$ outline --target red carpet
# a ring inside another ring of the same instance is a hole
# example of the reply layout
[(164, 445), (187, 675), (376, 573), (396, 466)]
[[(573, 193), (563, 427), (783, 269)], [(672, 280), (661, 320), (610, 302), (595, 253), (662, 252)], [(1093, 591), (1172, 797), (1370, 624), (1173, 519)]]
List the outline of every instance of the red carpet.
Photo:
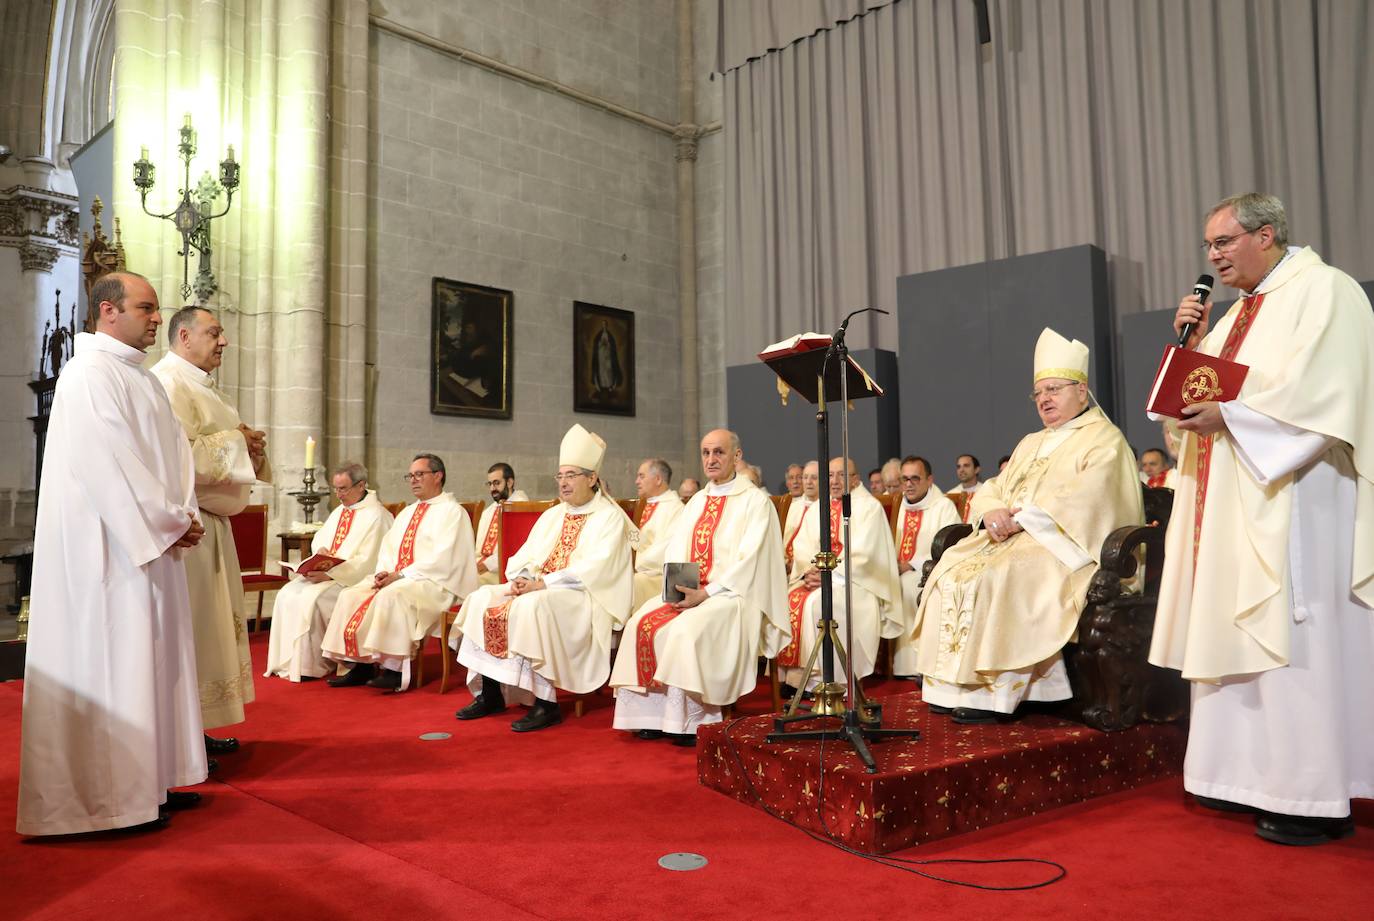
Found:
[[(698, 751), (698, 774), (702, 784), (820, 833), (838, 836), (848, 845), (866, 853), (883, 853), (960, 834), (1181, 774), (1187, 734), (1180, 725), (1143, 724), (1124, 731), (1106, 733), (1045, 714), (1031, 714), (1013, 723), (965, 726), (931, 713), (915, 691), (882, 698), (884, 727), (918, 729), (921, 740), (890, 739), (870, 746), (878, 772), (870, 774), (848, 743), (803, 741), (766, 742), (775, 725), (771, 716), (755, 716), (702, 728)], [(798, 730), (838, 727), (837, 718), (797, 724)], [(826, 759), (822, 784), (820, 759)]]
[[(451, 713), (469, 699), (463, 690), (439, 697), (436, 683), (404, 695), (258, 679), (258, 700), (237, 732), (245, 750), (226, 757), (200, 808), (177, 815), (169, 829), (145, 835), (26, 841), (13, 834), (21, 684), (0, 684), (0, 919), (163, 919), (393, 917), (428, 919), (683, 919), (776, 917), (788, 912), (830, 919), (1009, 915), (1020, 920), (1095, 917), (1108, 910), (1114, 921), (1136, 918), (1365, 919), (1374, 900), (1374, 808), (1360, 802), (1356, 836), (1319, 849), (1287, 849), (1261, 842), (1244, 818), (1211, 814), (1186, 801), (1178, 780), (1168, 780), (899, 852), (908, 858), (1042, 856), (1067, 866), (1068, 878), (1045, 889), (1011, 893), (977, 891), (914, 878), (826, 848), (760, 812), (696, 784), (696, 752), (611, 732), (609, 698), (592, 700), (587, 717), (526, 737), (507, 730), (514, 713), (459, 725)], [(1025, 882), (1033, 873), (1020, 867), (936, 867), (934, 871), (990, 883)], [(704, 854), (711, 863), (701, 871), (675, 874), (655, 865), (661, 854), (682, 850)], [(429, 729), (453, 732), (446, 742), (421, 742), (415, 737)], [(766, 709), (761, 692), (742, 708), (748, 714)], [(265, 637), (253, 642), (260, 662)]]

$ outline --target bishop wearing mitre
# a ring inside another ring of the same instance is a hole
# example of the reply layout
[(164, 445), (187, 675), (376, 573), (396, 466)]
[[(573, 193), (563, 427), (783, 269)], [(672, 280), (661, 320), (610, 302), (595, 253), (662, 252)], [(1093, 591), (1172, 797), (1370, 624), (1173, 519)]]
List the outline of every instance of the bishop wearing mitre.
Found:
[[(873, 673), (881, 638), (899, 637), (903, 624), (901, 587), (888, 517), (879, 501), (860, 483), (856, 462), (835, 457), (829, 462), (830, 500), (827, 510), (832, 548), (839, 561), (832, 574), (833, 608), (841, 644), (849, 643), (851, 626), (853, 646), (844, 646), (856, 678), (861, 679)], [(820, 527), (822, 507), (818, 502), (807, 512), (794, 545), (795, 560), (788, 594), (789, 642), (778, 655), (781, 681), (797, 689), (805, 679), (808, 691), (820, 682), (821, 663), (817, 662), (808, 678), (803, 672), (819, 639), (817, 627), (822, 618), (821, 572), (813, 562), (821, 550)], [(842, 493), (851, 493), (850, 533), (846, 536), (842, 528)], [(837, 679), (845, 673), (837, 652), (834, 668)], [(847, 608), (844, 559), (849, 560)]]
[(1058, 701), (1072, 696), (1061, 652), (1074, 635), (1103, 541), (1116, 527), (1143, 524), (1142, 494), (1133, 453), (1120, 431), (1088, 400), (1088, 347), (1045, 328), (1036, 344), (1032, 400), (1045, 427), (1021, 439), (1004, 470), (972, 494), (969, 519), (976, 531), (943, 554), (933, 570), (916, 615), (917, 670), (923, 677), (923, 697), (935, 712), (949, 712), (960, 723), (991, 722), (1013, 713), (1021, 701)]
[(907, 456), (900, 464), (899, 482), (902, 498), (898, 508), (895, 529), (898, 571), (901, 585), (903, 616), (903, 634), (894, 642), (892, 671), (895, 676), (913, 676), (918, 674), (916, 648), (912, 640), (920, 593), (920, 584), (925, 563), (931, 558), (933, 538), (946, 526), (963, 523), (961, 513), (952, 501), (934, 484), (931, 463), (923, 457)]
[(478, 577), (480, 585), (496, 585), (500, 582), (499, 561), (499, 550), (501, 526), (501, 507), (504, 502), (524, 502), (530, 500), (524, 492), (516, 488), (515, 472), (509, 463), (497, 462), (488, 468), (486, 482), (492, 501), (481, 513), (475, 533)]
[(510, 725), (514, 732), (536, 731), (561, 722), (556, 690), (587, 694), (605, 683), (609, 670), (612, 631), (629, 615), (632, 593), (632, 572), (629, 540), (633, 525), (618, 504), (604, 494), (598, 477), (607, 448), (603, 439), (575, 424), (562, 439), (556, 478), (560, 502), (539, 516), (523, 546), (508, 560), (504, 585), (480, 588), (464, 602), (450, 636), (450, 645), (457, 650), (457, 661), (468, 668), (468, 684), (475, 694), (473, 702), (455, 714), (460, 721), (481, 718), (505, 710), (508, 695), (519, 702), (533, 702), (530, 710)]
[[(249, 428), (211, 375), (219, 367), (228, 341), (220, 321), (212, 311), (194, 306), (179, 309), (168, 323), (169, 350), (150, 370), (162, 382), (175, 414), (191, 444), (195, 467), (196, 493), (206, 537), (185, 555), (204, 729), (209, 730), (243, 722), (245, 705), (255, 698), (243, 608), (242, 579), (229, 518), (246, 508), (254, 483), (270, 483), (273, 475), (262, 432)], [(205, 738), (211, 753), (237, 750), (237, 740)]]
[(635, 608), (661, 593), (663, 560), (667, 544), (666, 538), (676, 523), (683, 509), (683, 503), (677, 493), (669, 488), (672, 474), (671, 468), (665, 460), (655, 458), (643, 461), (638, 469), (635, 481), (638, 493), (644, 504), (631, 539), (632, 548), (635, 552), (634, 601)]
[(466, 510), (446, 489), (446, 468), (441, 458), (426, 452), (415, 456), (405, 477), (416, 500), (397, 515), (381, 543), (373, 576), (341, 591), (329, 620), (322, 646), (324, 656), (349, 670), (328, 680), (332, 687), (364, 685), (388, 691), (405, 691), (410, 685), (411, 661), (420, 645), (431, 634), (449, 609), (478, 588), (471, 520)]
[(665, 562), (696, 564), (699, 586), (677, 585), (683, 599), (667, 603), (662, 596), (642, 604), (626, 626), (610, 680), (617, 693), (613, 728), (634, 732), (641, 738), (671, 736), (675, 744), (694, 745), (698, 726), (721, 721), (722, 710), (755, 687), (758, 656), (773, 657), (787, 640), (786, 582), (777, 514), (768, 496), (736, 471), (736, 461), (742, 454), (738, 436), (728, 430), (713, 430), (701, 440), (701, 457), (707, 485), (691, 497), (668, 539)]
[(321, 559), (307, 574), (298, 572), (275, 595), (265, 677), (279, 676), (295, 682), (323, 677), (334, 670), (334, 665), (323, 658), (322, 647), (325, 631), (341, 591), (373, 576), (382, 540), (393, 523), (393, 517), (380, 501), (375, 489), (369, 489), (367, 470), (361, 464), (349, 462), (337, 467), (331, 475), (332, 491), (340, 501), (313, 537), (307, 560)]

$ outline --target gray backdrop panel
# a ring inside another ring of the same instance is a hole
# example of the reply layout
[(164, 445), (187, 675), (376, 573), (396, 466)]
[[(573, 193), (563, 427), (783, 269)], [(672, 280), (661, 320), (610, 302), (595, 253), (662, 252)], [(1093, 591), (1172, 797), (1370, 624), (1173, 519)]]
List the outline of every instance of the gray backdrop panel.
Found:
[(1083, 246), (900, 277), (897, 282), (901, 366), (901, 440), (903, 452), (919, 453), (932, 460), (938, 485), (947, 489), (954, 484), (953, 465), (958, 453), (973, 453), (982, 461), (984, 478), (995, 475), (998, 456), (1009, 453), (1023, 435), (1041, 426), (1030, 400), (1034, 344), (1045, 325), (1091, 346), (1090, 385), (1107, 412), (1115, 418), (1116, 394), (1112, 355), (1114, 331), (1107, 295), (1105, 254), (1095, 246)]
[[(814, 406), (794, 392), (784, 408), (777, 394), (776, 375), (763, 362), (727, 367), (727, 409), (730, 428), (740, 433), (745, 459), (764, 468), (766, 489), (778, 493), (788, 464), (814, 459), (818, 448)], [(852, 355), (886, 392), (887, 396), (854, 401), (854, 410), (849, 417), (851, 452), (862, 474), (890, 457), (899, 456), (900, 404), (896, 355), (889, 350), (867, 349), (854, 351)], [(831, 454), (839, 454), (840, 441), (839, 402), (830, 403)], [(699, 466), (693, 475), (700, 477)]]

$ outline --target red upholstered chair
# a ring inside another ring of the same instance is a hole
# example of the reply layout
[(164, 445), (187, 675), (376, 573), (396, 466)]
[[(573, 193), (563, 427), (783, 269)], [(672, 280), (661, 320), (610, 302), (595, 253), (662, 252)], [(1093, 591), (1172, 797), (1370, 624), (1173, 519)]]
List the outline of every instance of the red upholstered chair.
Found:
[(501, 506), (501, 522), (498, 546), (498, 559), (500, 582), (506, 582), (505, 570), (508, 560), (523, 546), (540, 515), (557, 504), (557, 500), (538, 500), (521, 502), (504, 502)]
[(229, 518), (245, 594), (252, 592), (258, 593), (257, 608), (250, 630), (256, 631), (262, 616), (264, 593), (274, 591), (288, 583), (288, 577), (281, 574), (271, 574), (264, 571), (267, 563), (268, 505), (249, 505), (241, 512)]

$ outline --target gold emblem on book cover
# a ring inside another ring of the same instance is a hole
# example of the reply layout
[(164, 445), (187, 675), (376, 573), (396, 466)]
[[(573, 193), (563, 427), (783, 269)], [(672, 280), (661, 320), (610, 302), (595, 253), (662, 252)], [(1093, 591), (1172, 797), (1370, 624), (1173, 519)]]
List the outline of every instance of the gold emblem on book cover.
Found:
[(1202, 365), (1190, 372), (1186, 377), (1182, 386), (1182, 398), (1185, 405), (1200, 402), (1216, 400), (1223, 396), (1223, 392), (1220, 386), (1218, 373), (1210, 366)]

